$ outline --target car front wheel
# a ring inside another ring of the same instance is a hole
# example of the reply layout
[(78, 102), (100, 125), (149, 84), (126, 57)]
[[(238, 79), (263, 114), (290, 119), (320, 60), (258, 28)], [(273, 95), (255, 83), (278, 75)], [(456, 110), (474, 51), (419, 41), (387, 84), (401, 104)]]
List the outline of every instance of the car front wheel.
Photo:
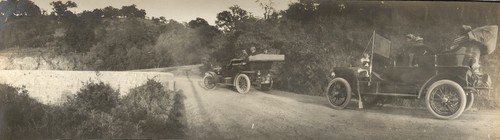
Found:
[(326, 97), (328, 100), (333, 109), (342, 109), (346, 107), (350, 101), (351, 97), (351, 89), (350, 85), (345, 79), (341, 78), (336, 78), (332, 80), (331, 80), (327, 88), (326, 93)]
[(239, 74), (235, 79), (234, 85), (236, 89), (238, 92), (243, 94), (248, 92), (250, 89), (251, 85), (249, 77), (245, 74)]
[(459, 84), (453, 81), (447, 80), (439, 80), (431, 85), (428, 90), (426, 96), (426, 105), (428, 110), (436, 117), (440, 119), (454, 119), (460, 116), (463, 112), (466, 107), (466, 103), (467, 99), (465, 93), (465, 92)]
[(206, 88), (209, 89), (215, 89), (216, 87), (215, 77), (211, 75), (207, 75), (203, 77), (203, 82)]

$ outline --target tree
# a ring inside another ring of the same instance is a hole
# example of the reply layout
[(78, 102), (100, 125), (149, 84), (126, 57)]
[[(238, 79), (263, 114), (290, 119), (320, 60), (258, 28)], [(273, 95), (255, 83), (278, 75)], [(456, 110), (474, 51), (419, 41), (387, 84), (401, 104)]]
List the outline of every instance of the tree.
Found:
[(17, 10), (15, 14), (19, 16), (36, 16), (41, 14), (41, 12), (40, 8), (31, 1), (29, 0), (18, 0), (17, 6)]
[(274, 7), (273, 8), (274, 2), (271, 0), (267, 0), (267, 3), (262, 0), (256, 0), (257, 4), (258, 2), (261, 7), (265, 10), (264, 11), (263, 16), (264, 14), (264, 19), (268, 19), (277, 18), (277, 13)]
[(166, 23), (167, 21), (167, 20), (164, 16), (160, 16), (159, 20), (160, 20), (161, 23)]
[(196, 28), (201, 27), (210, 26), (206, 20), (202, 18), (198, 18), (200, 17), (196, 18), (195, 20), (191, 20), (188, 24), (189, 27), (192, 28)]
[(217, 17), (216, 23), (217, 27), (222, 28), (220, 29), (227, 32), (230, 31), (234, 28), (234, 19), (233, 21), (231, 12), (227, 11), (223, 11), (219, 13), (218, 12), (216, 19)]
[(9, 17), (14, 16), (19, 16), (17, 17), (26, 16), (37, 16), (41, 14), (41, 12), (40, 8), (31, 1), (29, 0), (9, 0), (5, 1), (0, 1), (0, 17), (3, 17), (4, 19), (3, 21), (7, 22)]
[(95, 25), (99, 23), (103, 17), (104, 15), (104, 11), (101, 9), (95, 9), (92, 11), (88, 11), (86, 10), (79, 14), (80, 19), (86, 24), (91, 25)]
[(286, 18), (298, 21), (303, 22), (303, 23), (312, 21), (314, 19), (317, 8), (317, 3), (313, 0), (299, 0), (299, 2), (294, 3), (290, 4), (288, 9), (283, 12), (285, 14), (283, 14)]
[(78, 7), (77, 6), (76, 2), (68, 1), (64, 3), (61, 1), (54, 1), (49, 4), (53, 6), (53, 10), (52, 15), (56, 16), (60, 21), (66, 19), (73, 17), (77, 16), (72, 12), (67, 9), (72, 8)]
[(136, 6), (134, 3), (133, 5), (127, 6), (123, 6), (122, 9), (119, 10), (121, 16), (125, 17), (126, 18), (140, 18), (144, 19), (146, 14), (145, 10), (144, 9), (140, 9), (136, 8)]
[(155, 23), (157, 24), (162, 23), (167, 23), (167, 21), (165, 17), (164, 16), (160, 16), (159, 18), (152, 17), (151, 20)]
[(216, 23), (217, 27), (221, 29), (226, 32), (228, 32), (235, 31), (242, 22), (251, 18), (251, 16), (246, 10), (242, 9), (237, 5), (236, 5), (229, 7), (230, 11), (223, 11), (217, 14), (217, 18)]
[(120, 10), (111, 6), (108, 6), (104, 8), (103, 11), (103, 17), (106, 18), (114, 18), (119, 16), (120, 14)]
[(159, 18), (155, 18), (154, 15), (152, 18), (151, 16), (151, 21), (154, 21), (152, 22), (158, 24), (161, 23)]
[(196, 18), (195, 20), (191, 20), (188, 24), (189, 27), (195, 30), (201, 43), (204, 47), (213, 48), (213, 46), (211, 45), (211, 41), (212, 43), (214, 37), (220, 34), (220, 32), (216, 27), (209, 25), (207, 21), (205, 19), (201, 18)]

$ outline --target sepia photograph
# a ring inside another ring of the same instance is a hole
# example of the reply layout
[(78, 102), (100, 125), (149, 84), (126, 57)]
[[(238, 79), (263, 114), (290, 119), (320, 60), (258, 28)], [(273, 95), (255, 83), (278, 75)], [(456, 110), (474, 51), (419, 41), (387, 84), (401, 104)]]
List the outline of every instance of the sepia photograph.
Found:
[(498, 30), (500, 23), (500, 3), (488, 1), (362, 1), (340, 0), (0, 0), (0, 140), (35, 139), (203, 139), (211, 140), (228, 139), (274, 140), (279, 139), (357, 140), (361, 139), (390, 140), (500, 140), (500, 86), (500, 56)]

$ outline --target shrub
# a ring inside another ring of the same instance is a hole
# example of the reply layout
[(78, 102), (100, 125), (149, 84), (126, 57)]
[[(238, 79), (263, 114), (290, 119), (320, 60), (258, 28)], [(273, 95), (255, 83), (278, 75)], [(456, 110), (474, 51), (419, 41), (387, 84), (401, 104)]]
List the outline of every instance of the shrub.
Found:
[(183, 109), (182, 96), (174, 92), (166, 90), (160, 82), (149, 79), (146, 83), (131, 90), (129, 94), (120, 99), (118, 91), (103, 82), (93, 82), (87, 83), (73, 96), (68, 96), (67, 101), (60, 105), (44, 105), (33, 99), (28, 96), (28, 91), (23, 88), (18, 88), (3, 84), (0, 84), (0, 139), (22, 139), (31, 138), (40, 139), (65, 138), (76, 139), (129, 138), (183, 138), (184, 132), (182, 129), (185, 124), (181, 123), (183, 116)]
[(149, 78), (145, 84), (130, 90), (130, 93), (123, 98), (122, 104), (113, 111), (113, 115), (118, 119), (127, 121), (136, 124), (140, 130), (141, 134), (138, 137), (145, 138), (171, 138), (172, 134), (168, 131), (169, 129), (169, 125), (167, 125), (169, 116), (172, 106), (172, 92), (167, 91), (160, 82), (150, 79)]
[(119, 93), (118, 91), (113, 89), (109, 84), (105, 84), (102, 82), (95, 83), (91, 82), (93, 83), (88, 83), (82, 88), (77, 93), (74, 99), (69, 99), (70, 103), (73, 103), (78, 107), (82, 108), (88, 112), (95, 110), (101, 111), (109, 113), (113, 107), (114, 108), (119, 102)]
[(67, 120), (55, 125), (60, 127), (64, 138), (87, 138), (91, 139), (108, 138), (174, 138), (173, 132), (178, 132), (180, 131), (172, 131), (178, 129), (169, 125), (169, 117), (173, 103), (171, 99), (173, 92), (166, 90), (160, 82), (149, 79), (146, 83), (130, 90), (129, 94), (120, 99), (118, 97), (118, 91), (114, 90), (107, 84), (101, 82), (97, 83), (87, 83), (74, 97), (70, 97), (66, 105), (58, 107), (56, 117)]
[(13, 138), (25, 138), (38, 137), (42, 134), (43, 130), (44, 122), (45, 110), (46, 106), (38, 102), (32, 98), (28, 96), (28, 91), (23, 88), (18, 88), (14, 87), (4, 84), (0, 84), (0, 139)]

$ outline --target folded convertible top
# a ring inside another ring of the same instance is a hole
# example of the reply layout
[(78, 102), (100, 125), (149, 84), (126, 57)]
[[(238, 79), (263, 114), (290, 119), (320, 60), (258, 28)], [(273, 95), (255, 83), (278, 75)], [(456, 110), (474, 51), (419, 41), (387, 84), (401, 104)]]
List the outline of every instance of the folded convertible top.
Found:
[(256, 54), (258, 55), (250, 56), (249, 57), (248, 61), (283, 61), (285, 60), (285, 56), (284, 55), (272, 54)]

